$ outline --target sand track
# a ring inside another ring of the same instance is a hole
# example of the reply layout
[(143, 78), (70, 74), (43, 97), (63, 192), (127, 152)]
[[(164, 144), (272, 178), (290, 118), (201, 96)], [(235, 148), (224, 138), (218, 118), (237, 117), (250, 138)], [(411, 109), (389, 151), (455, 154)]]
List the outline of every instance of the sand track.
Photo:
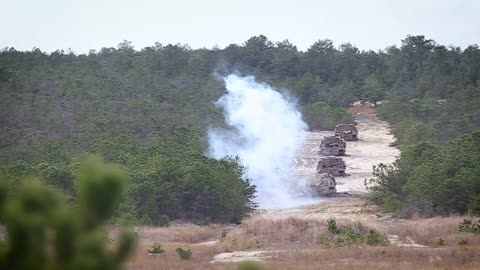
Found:
[[(347, 142), (347, 155), (342, 157), (346, 163), (348, 176), (342, 177), (336, 177), (338, 192), (348, 192), (352, 194), (360, 194), (365, 193), (364, 180), (372, 176), (372, 166), (381, 163), (393, 163), (400, 153), (398, 149), (390, 146), (394, 139), (386, 122), (381, 120), (374, 114), (358, 114), (354, 116), (359, 132), (359, 141)], [(318, 153), (321, 140), (326, 136), (332, 136), (334, 131), (320, 131), (316, 132), (308, 132), (306, 138), (306, 142), (301, 146), (294, 163), (295, 165), (291, 168), (292, 182), (294, 185), (300, 178), (302, 182), (313, 183), (317, 175), (315, 170), (319, 160), (322, 156)]]
[[(262, 215), (266, 217), (274, 217), (278, 218), (295, 216), (296, 217), (326, 219), (330, 218), (349, 219), (364, 221), (384, 222), (386, 218), (375, 209), (368, 209), (364, 207), (364, 203), (361, 198), (366, 192), (364, 180), (372, 177), (372, 166), (381, 163), (392, 164), (401, 153), (397, 148), (390, 146), (395, 139), (391, 133), (388, 123), (379, 119), (375, 114), (360, 113), (354, 116), (359, 132), (359, 141), (347, 142), (347, 155), (342, 157), (347, 166), (347, 176), (341, 177), (336, 177), (337, 185), (337, 191), (341, 193), (345, 192), (353, 196), (347, 197), (335, 197), (317, 198), (307, 201), (307, 205), (288, 209), (280, 209), (258, 210), (254, 215)], [(316, 167), (318, 162), (323, 156), (319, 154), (319, 144), (324, 137), (333, 135), (333, 131), (314, 131), (307, 133), (305, 142), (300, 147), (290, 172), (290, 182), (293, 192), (299, 194), (310, 184), (316, 182), (317, 178)]]

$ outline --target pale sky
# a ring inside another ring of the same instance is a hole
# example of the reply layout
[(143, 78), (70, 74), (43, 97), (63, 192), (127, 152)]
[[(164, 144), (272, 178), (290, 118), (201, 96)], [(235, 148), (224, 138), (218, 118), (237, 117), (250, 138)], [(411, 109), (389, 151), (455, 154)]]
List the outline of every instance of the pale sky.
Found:
[(349, 42), (363, 50), (371, 49), (378, 50), (394, 44), (398, 45), (408, 34), (423, 35), (444, 45), (454, 45), (464, 47), (471, 44), (480, 44), (480, 0), (328, 0), (244, 0), (240, 1), (218, 0), (169, 0), (137, 0), (133, 1), (117, 0), (0, 0), (0, 47), (14, 47), (18, 50), (31, 50), (34, 46), (48, 52), (69, 48), (78, 53), (85, 53), (92, 49), (98, 50), (103, 47), (115, 47), (123, 40), (132, 41), (135, 48), (140, 49), (158, 42), (163, 44), (174, 43), (188, 44), (193, 48), (218, 46), (222, 48), (231, 43), (241, 44), (252, 36), (262, 34), (274, 42), (288, 39), (302, 50), (306, 50), (314, 41), (327, 38), (333, 40), (336, 46)]

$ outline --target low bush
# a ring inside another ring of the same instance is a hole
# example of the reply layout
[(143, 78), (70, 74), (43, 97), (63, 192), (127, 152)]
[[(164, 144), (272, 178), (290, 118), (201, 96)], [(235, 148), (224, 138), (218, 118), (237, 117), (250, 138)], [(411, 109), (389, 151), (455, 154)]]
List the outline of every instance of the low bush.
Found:
[(370, 229), (366, 237), (366, 242), (368, 245), (372, 245), (374, 246), (378, 245), (382, 245), (386, 244), (386, 241), (384, 237), (372, 229)]
[(185, 250), (182, 248), (177, 248), (176, 251), (179, 256), (182, 260), (189, 260), (191, 258), (192, 252), (190, 249)]
[(373, 245), (385, 245), (387, 242), (384, 236), (372, 229), (366, 231), (364, 227), (360, 223), (356, 226), (352, 226), (345, 228), (339, 228), (337, 225), (335, 220), (329, 219), (327, 222), (327, 230), (332, 235), (321, 235), (319, 241), (322, 248), (328, 248), (334, 246), (339, 247), (346, 246), (350, 246), (354, 244), (364, 244)]
[(461, 232), (467, 232), (469, 233), (480, 234), (480, 219), (476, 221), (475, 221), (468, 219), (464, 219), (464, 221), (459, 224), (458, 229)]
[(328, 220), (327, 221), (327, 228), (330, 233), (335, 234), (339, 234), (340, 232), (340, 231), (337, 226), (336, 221), (337, 220), (330, 219)]
[(152, 245), (152, 248), (148, 250), (149, 253), (156, 254), (162, 254), (166, 251), (163, 248), (163, 247), (160, 243), (156, 242)]
[(445, 243), (444, 239), (440, 238), (439, 238), (436, 244), (438, 246), (444, 246), (445, 244)]

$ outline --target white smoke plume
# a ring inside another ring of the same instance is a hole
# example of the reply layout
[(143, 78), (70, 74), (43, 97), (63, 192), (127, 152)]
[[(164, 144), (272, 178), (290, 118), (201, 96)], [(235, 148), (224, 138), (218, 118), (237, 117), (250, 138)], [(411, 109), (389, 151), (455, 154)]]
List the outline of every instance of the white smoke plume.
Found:
[(293, 100), (264, 83), (257, 83), (253, 76), (241, 77), (234, 74), (223, 78), (228, 92), (217, 101), (216, 105), (223, 109), (226, 122), (229, 126), (230, 130), (218, 129), (210, 129), (209, 134), (209, 153), (211, 157), (218, 159), (228, 156), (239, 156), (242, 164), (247, 168), (246, 174), (257, 187), (257, 201), (261, 208), (285, 208), (297, 206), (301, 202), (290, 192), (289, 183), (289, 170), (293, 165), (295, 153), (304, 140), (307, 127)]

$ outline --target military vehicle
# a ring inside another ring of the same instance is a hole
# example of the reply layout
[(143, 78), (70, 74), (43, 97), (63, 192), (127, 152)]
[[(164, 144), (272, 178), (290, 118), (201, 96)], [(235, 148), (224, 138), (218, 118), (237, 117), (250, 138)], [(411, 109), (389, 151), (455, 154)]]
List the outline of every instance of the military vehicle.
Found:
[(346, 165), (344, 161), (340, 158), (330, 157), (326, 157), (328, 158), (323, 158), (318, 162), (317, 169), (317, 173), (328, 173), (334, 176), (345, 176)]
[(343, 140), (339, 137), (333, 136), (329, 136), (331, 137), (326, 137), (321, 141), (320, 148), (320, 154), (325, 155), (329, 155), (336, 156), (345, 155), (346, 149), (346, 144), (344, 140)]
[(339, 124), (337, 125), (336, 125), (334, 133), (335, 133), (335, 136), (337, 136), (341, 138), (346, 141), (354, 141), (358, 140), (358, 131), (355, 125), (353, 124)]
[(316, 183), (311, 185), (312, 190), (317, 194), (323, 196), (331, 196), (336, 194), (336, 183), (335, 179), (331, 174), (325, 173), (317, 174), (318, 180)]

